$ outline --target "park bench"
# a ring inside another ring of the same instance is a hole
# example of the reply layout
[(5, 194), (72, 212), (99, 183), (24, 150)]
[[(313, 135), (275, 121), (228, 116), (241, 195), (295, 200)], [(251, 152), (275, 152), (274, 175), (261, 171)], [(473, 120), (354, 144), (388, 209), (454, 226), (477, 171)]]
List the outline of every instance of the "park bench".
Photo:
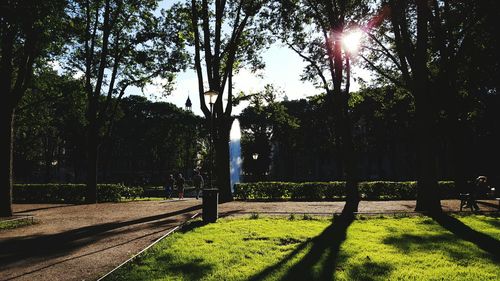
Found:
[(462, 211), (463, 207), (469, 207), (473, 212), (473, 208), (471, 204), (469, 204), (470, 196), (471, 196), (470, 193), (461, 193), (459, 194), (460, 204), (460, 211)]

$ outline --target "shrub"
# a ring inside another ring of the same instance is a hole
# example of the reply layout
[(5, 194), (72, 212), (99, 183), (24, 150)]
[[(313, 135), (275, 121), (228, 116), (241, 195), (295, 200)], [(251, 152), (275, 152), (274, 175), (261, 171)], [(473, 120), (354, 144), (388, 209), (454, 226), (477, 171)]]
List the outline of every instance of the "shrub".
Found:
[[(345, 182), (307, 182), (303, 183), (283, 182), (258, 182), (254, 183), (240, 183), (235, 185), (235, 198), (246, 200), (252, 199), (267, 200), (287, 199), (298, 200), (325, 200), (344, 199), (346, 195)], [(361, 197), (366, 200), (407, 200), (416, 199), (417, 193), (417, 183), (414, 181), (402, 182), (374, 181), (372, 182), (360, 182), (358, 186)], [(442, 181), (438, 182), (440, 194), (442, 199), (451, 198), (456, 198), (456, 192), (454, 182), (450, 181)]]
[(255, 219), (253, 220), (258, 219), (259, 219), (259, 214), (257, 213), (252, 213), (249, 218), (250, 219)]
[[(14, 184), (13, 191), (13, 200), (17, 203), (58, 203), (62, 202), (67, 203), (81, 203), (85, 201), (86, 191), (86, 184)], [(98, 184), (97, 189), (97, 198), (99, 202), (116, 202), (120, 201), (122, 197), (132, 199), (141, 195), (142, 193), (142, 188), (134, 187), (128, 187), (121, 184)]]

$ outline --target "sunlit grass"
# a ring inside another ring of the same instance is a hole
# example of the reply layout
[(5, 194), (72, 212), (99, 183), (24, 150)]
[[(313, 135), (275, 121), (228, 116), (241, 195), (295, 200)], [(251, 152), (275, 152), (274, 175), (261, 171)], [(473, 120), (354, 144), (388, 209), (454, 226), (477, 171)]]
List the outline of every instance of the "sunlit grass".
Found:
[[(164, 240), (141, 258), (121, 269), (109, 278), (113, 280), (500, 280), (500, 265), (493, 255), (479, 248), (471, 242), (465, 241), (427, 217), (385, 218), (363, 218), (355, 220), (347, 230), (346, 240), (342, 243), (338, 252), (335, 246), (335, 237), (331, 220), (323, 218), (305, 220), (298, 216), (294, 218), (273, 218), (261, 217), (250, 219), (224, 219), (215, 224), (203, 225), (198, 221), (193, 223), (185, 229), (184, 233), (176, 233)], [(463, 224), (492, 238), (500, 241), (500, 219), (496, 217), (478, 216), (456, 217)]]

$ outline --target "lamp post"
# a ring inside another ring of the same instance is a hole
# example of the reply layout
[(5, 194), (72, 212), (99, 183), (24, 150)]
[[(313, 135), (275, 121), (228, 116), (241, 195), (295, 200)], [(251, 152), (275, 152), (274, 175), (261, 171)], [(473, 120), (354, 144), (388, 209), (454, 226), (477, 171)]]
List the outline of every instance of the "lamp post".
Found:
[(210, 115), (210, 123), (209, 144), (209, 159), (210, 163), (209, 172), (209, 188), (212, 188), (213, 162), (213, 132), (214, 134), (213, 125), (214, 113), (213, 111), (214, 101), (213, 99), (217, 97), (218, 93), (214, 90), (210, 90), (206, 92), (205, 91), (204, 95), (209, 97)]
[(257, 159), (259, 158), (259, 154), (255, 152), (252, 155), (252, 157), (254, 161), (254, 170), (253, 175), (254, 181), (257, 181), (258, 177), (258, 168)]
[(213, 125), (214, 114), (213, 109), (214, 103), (213, 98), (217, 97), (218, 93), (212, 89), (204, 93), (204, 95), (209, 97), (210, 113), (210, 131), (209, 156), (210, 160), (209, 175), (209, 188), (203, 190), (203, 195), (202, 199), (203, 207), (202, 211), (203, 221), (206, 223), (212, 223), (217, 221), (218, 215), (218, 190), (214, 188), (212, 183), (213, 169), (213, 136), (214, 132)]

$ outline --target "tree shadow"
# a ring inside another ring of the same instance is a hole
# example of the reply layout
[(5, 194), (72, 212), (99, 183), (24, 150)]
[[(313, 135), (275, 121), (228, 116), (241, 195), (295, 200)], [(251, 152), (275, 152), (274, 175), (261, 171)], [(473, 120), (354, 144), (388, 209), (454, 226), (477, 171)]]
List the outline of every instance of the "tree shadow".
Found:
[(201, 205), (191, 207), (168, 213), (157, 215), (126, 221), (108, 223), (83, 227), (51, 235), (36, 235), (18, 238), (4, 239), (0, 241), (0, 264), (3, 266), (14, 264), (28, 258), (46, 257), (60, 257), (87, 245), (114, 235), (134, 231), (131, 229), (119, 229), (125, 227), (147, 223), (153, 223), (157, 225), (163, 225), (174, 222), (176, 220), (164, 220), (170, 217), (181, 215), (187, 217), (189, 212), (201, 209)]
[(349, 269), (348, 274), (348, 280), (361, 280), (365, 281), (378, 280), (385, 280), (387, 276), (392, 270), (392, 266), (387, 263), (378, 263), (368, 260), (358, 265), (356, 265)]
[[(83, 204), (66, 204), (64, 205), (50, 206), (37, 208), (29, 209), (16, 212), (16, 214), (21, 214), (29, 212), (39, 211), (43, 210), (60, 208), (71, 207), (81, 205), (85, 205)], [(25, 204), (23, 203), (17, 203), (20, 205)]]
[[(470, 251), (475, 249), (469, 249), (462, 247), (462, 245), (458, 244), (460, 239), (453, 234), (449, 233), (444, 234), (421, 236), (422, 235), (405, 234), (387, 237), (383, 241), (384, 244), (391, 245), (399, 249), (405, 254), (412, 253), (418, 251), (422, 251), (426, 252), (433, 251), (437, 249), (442, 249), (441, 253), (445, 254), (455, 261), (463, 261), (470, 258)], [(477, 251), (481, 251), (478, 248)]]
[(492, 256), (495, 261), (500, 261), (500, 241), (493, 238), (486, 234), (477, 231), (471, 228), (463, 223), (459, 220), (451, 216), (444, 213), (436, 214), (429, 216), (432, 218), (440, 225), (444, 228), (451, 232), (461, 239), (468, 241), (473, 243), (483, 250), (488, 253)]
[(180, 228), (179, 233), (186, 233), (192, 231), (192, 230), (197, 228), (202, 227), (208, 224), (202, 220), (194, 220), (196, 221), (192, 221), (185, 224)]
[(346, 238), (347, 229), (355, 219), (353, 214), (344, 212), (339, 216), (335, 217), (332, 224), (327, 227), (320, 235), (300, 244), (289, 254), (279, 262), (248, 279), (253, 281), (262, 280), (281, 271), (290, 260), (294, 259), (297, 255), (308, 247), (311, 247), (306, 254), (285, 273), (281, 280), (331, 280), (334, 276), (334, 272), (337, 268), (337, 264), (339, 259), (339, 255), (340, 247)]
[(25, 276), (44, 270), (53, 266), (84, 257), (109, 250), (118, 247), (132, 242), (138, 240), (142, 239), (146, 237), (158, 234), (162, 232), (164, 232), (164, 230), (160, 230), (162, 231), (157, 231), (131, 239), (122, 242), (117, 244), (112, 245), (90, 252), (72, 257), (63, 259), (64, 260), (57, 261), (41, 267), (38, 267), (34, 268), (27, 272), (22, 273), (18, 275), (12, 276), (6, 279), (5, 280), (5, 281), (12, 280)]
[(490, 207), (497, 209), (499, 209), (499, 204), (495, 203), (488, 202), (482, 201), (477, 200), (476, 202), (480, 205), (482, 205)]
[(487, 221), (483, 221), (483, 222), (488, 224), (496, 228), (500, 228), (500, 220), (485, 220)]
[(210, 271), (212, 271), (214, 266), (210, 264), (204, 263), (204, 260), (200, 258), (196, 258), (188, 260), (180, 260), (173, 257), (167, 254), (168, 255), (163, 255), (156, 259), (155, 265), (157, 265), (157, 268), (155, 268), (155, 273), (161, 273), (157, 276), (161, 277), (168, 273), (169, 274), (177, 277), (186, 280), (199, 280), (204, 277), (208, 275)]

